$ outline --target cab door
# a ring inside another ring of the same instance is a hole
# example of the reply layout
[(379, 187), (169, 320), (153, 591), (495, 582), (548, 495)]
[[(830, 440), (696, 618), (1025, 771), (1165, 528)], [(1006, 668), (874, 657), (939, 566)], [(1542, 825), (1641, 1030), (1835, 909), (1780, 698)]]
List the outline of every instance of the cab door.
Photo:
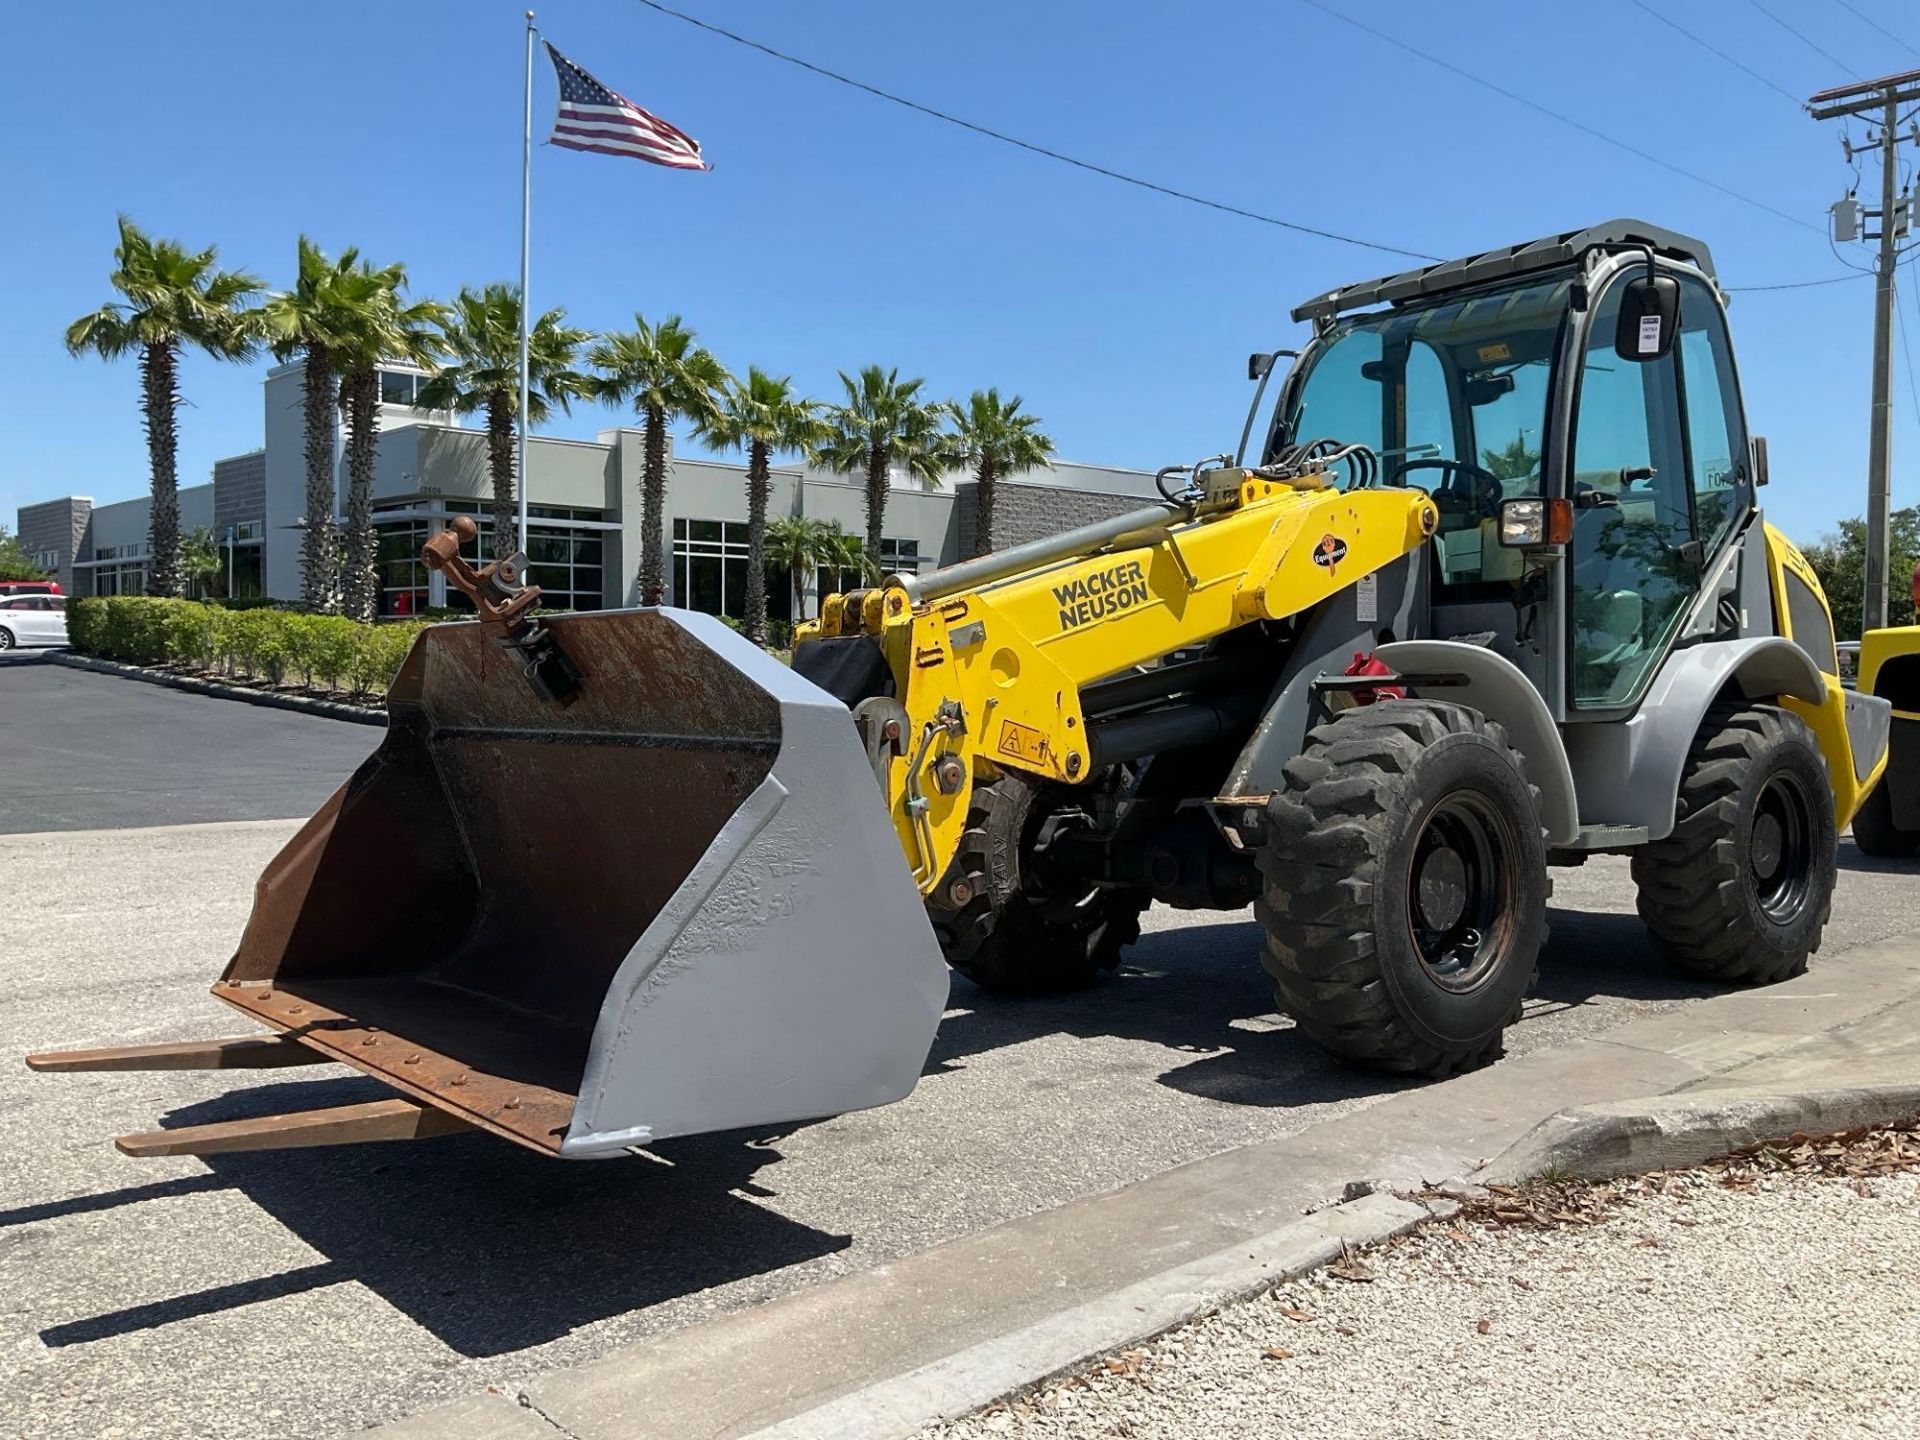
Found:
[(1604, 292), (1588, 326), (1574, 406), (1567, 485), (1576, 512), (1569, 554), (1569, 709), (1616, 714), (1636, 704), (1665, 655), (1700, 585), (1705, 555), (1697, 530), (1681, 403), (1679, 343), (1658, 358), (1637, 362), (1617, 355), (1613, 340), (1626, 277), (1622, 275)]

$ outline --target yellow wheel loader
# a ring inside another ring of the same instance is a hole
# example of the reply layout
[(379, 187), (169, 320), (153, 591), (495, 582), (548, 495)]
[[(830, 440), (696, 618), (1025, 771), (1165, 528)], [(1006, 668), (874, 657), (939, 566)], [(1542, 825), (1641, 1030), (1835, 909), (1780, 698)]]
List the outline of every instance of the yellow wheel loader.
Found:
[(1834, 883), (1836, 838), (1885, 763), (1889, 702), (1841, 688), (1829, 611), (1808, 564), (1759, 514), (1767, 450), (1746, 428), (1721, 294), (1704, 244), (1636, 221), (1617, 221), (1326, 292), (1294, 310), (1314, 333), (1269, 398), (1275, 356), (1252, 358), (1258, 387), (1239, 453), (1160, 472), (1160, 501), (1067, 534), (828, 599), (786, 668), (709, 618), (666, 608), (541, 620), (515, 559), (472, 571), (450, 531), (426, 555), (474, 597), (481, 622), (429, 628), (393, 685), (386, 742), (268, 868), (240, 948), (213, 992), (272, 1032), (249, 1039), (35, 1055), (36, 1068), (63, 1070), (343, 1062), (392, 1086), (390, 1101), (121, 1138), (136, 1155), (399, 1137), (473, 1126), (563, 1158), (615, 1155), (671, 1135), (816, 1117), (899, 1099), (915, 1084), (946, 999), (948, 964), (985, 987), (1022, 993), (1078, 987), (1116, 963), (1149, 904), (1256, 911), (1280, 1008), (1328, 1050), (1386, 1071), (1442, 1076), (1497, 1056), (1546, 943), (1550, 866), (1627, 853), (1653, 939), (1686, 973), (1742, 985), (1798, 974), (1820, 941)]
[[(1920, 855), (1920, 625), (1867, 630), (1861, 641), (1857, 689), (1886, 701), (1892, 708), (1891, 738), (1884, 776), (1865, 798), (1852, 820), (1852, 836), (1862, 852), (1875, 857), (1902, 858)], [(1920, 567), (1916, 568), (1911, 584), (1916, 606), (1920, 608)]]

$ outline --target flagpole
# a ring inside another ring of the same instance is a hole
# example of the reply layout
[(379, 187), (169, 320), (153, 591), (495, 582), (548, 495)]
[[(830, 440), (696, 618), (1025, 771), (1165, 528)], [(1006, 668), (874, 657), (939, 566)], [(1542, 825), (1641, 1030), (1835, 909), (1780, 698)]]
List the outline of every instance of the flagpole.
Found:
[(520, 332), (519, 341), (519, 393), (517, 475), (517, 548), (524, 556), (527, 552), (530, 478), (528, 472), (530, 309), (529, 283), (532, 93), (535, 31), (533, 10), (526, 13), (523, 139), (522, 213), (519, 297)]

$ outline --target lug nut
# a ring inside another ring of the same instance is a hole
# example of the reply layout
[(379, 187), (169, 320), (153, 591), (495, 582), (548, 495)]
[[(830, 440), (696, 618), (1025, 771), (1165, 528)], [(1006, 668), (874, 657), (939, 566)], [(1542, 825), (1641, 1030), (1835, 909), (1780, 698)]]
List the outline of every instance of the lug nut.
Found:
[(957, 909), (963, 907), (973, 898), (974, 890), (972, 885), (964, 876), (953, 880), (948, 887), (947, 896), (950, 905)]

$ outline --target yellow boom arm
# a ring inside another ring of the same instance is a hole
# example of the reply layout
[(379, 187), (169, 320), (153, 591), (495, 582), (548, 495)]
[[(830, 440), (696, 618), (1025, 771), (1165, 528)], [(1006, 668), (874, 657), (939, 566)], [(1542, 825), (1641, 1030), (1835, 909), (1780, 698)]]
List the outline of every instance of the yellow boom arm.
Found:
[(817, 626), (802, 627), (800, 644), (818, 636), (866, 633), (879, 637), (906, 714), (888, 766), (885, 788), (891, 816), (922, 893), (931, 893), (952, 859), (965, 824), (973, 782), (1004, 767), (1065, 784), (1087, 781), (1094, 771), (1080, 695), (1083, 687), (1253, 622), (1294, 616), (1418, 548), (1435, 529), (1438, 511), (1423, 492), (1407, 489), (1332, 490), (1319, 475), (1294, 484), (1243, 472), (1211, 472), (1210, 499), (1185, 518), (1177, 516), (972, 589), (942, 594), (936, 574), (920, 578), (921, 602), (898, 579), (879, 590), (828, 598)]

